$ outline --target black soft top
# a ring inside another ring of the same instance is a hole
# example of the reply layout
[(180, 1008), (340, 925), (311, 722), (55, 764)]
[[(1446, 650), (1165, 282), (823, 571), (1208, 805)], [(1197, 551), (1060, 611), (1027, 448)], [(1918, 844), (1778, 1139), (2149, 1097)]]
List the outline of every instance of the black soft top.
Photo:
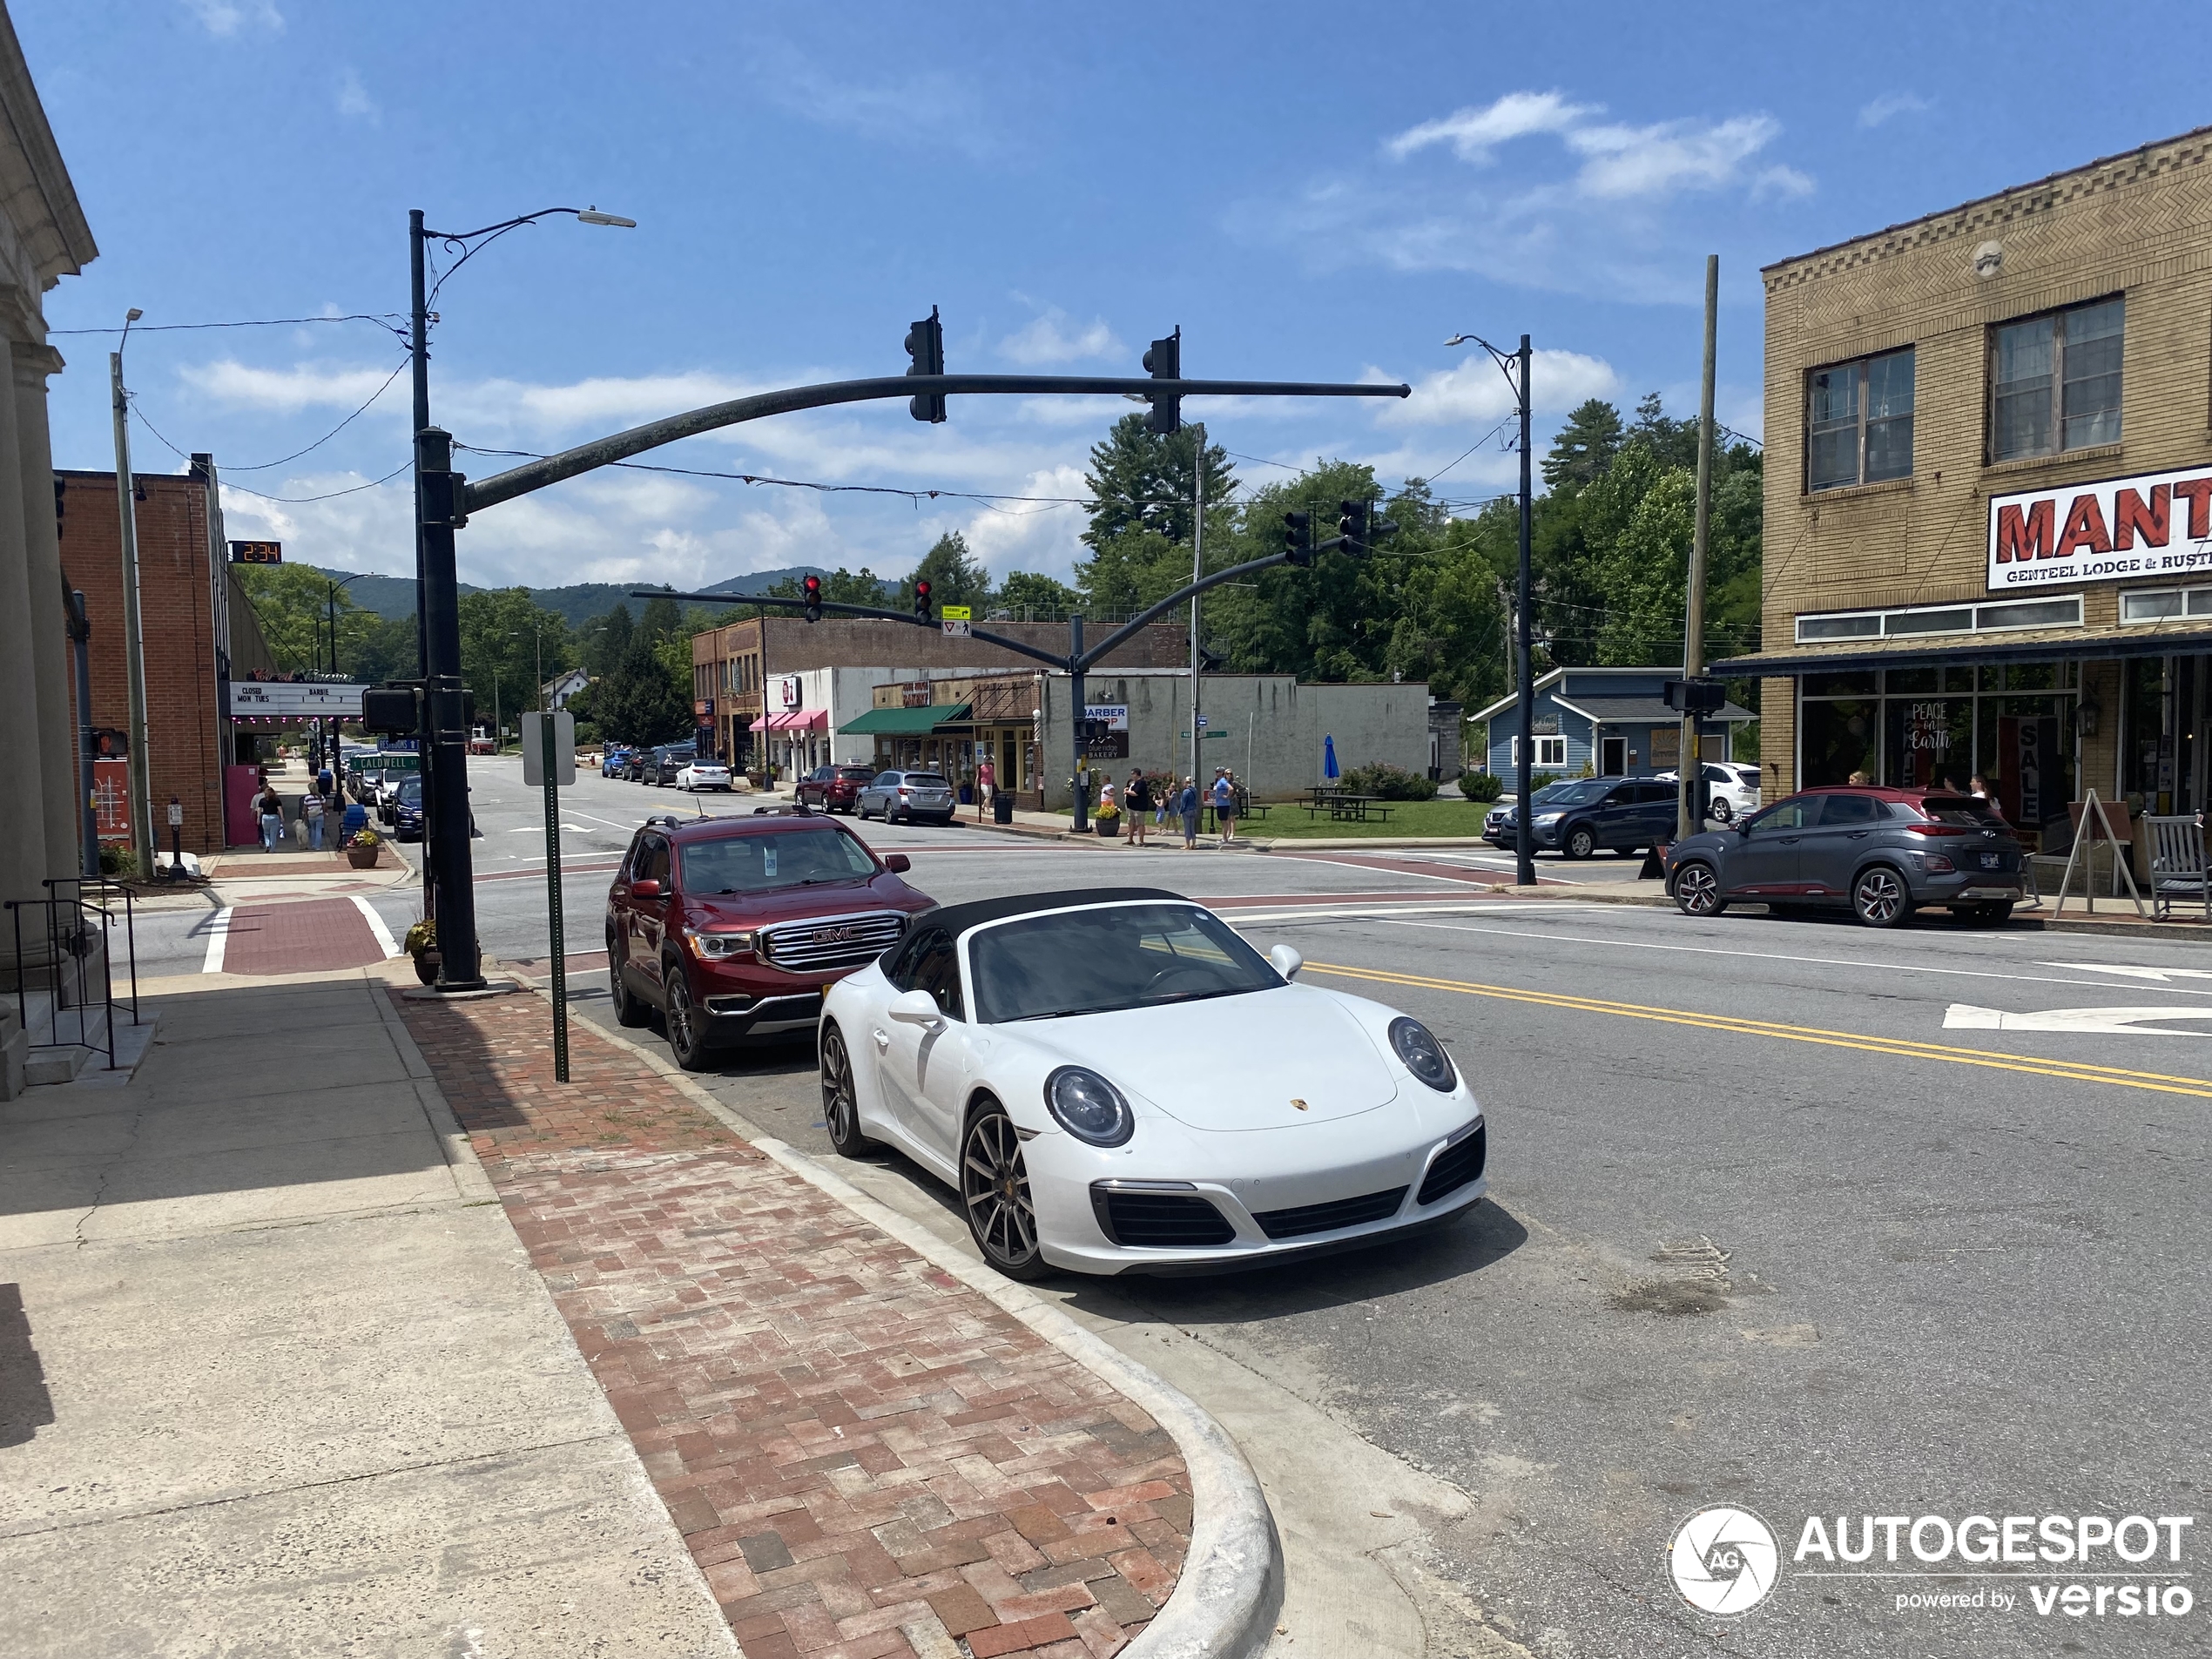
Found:
[(956, 935), (977, 926), (1019, 916), (1090, 905), (1150, 900), (1191, 903), (1184, 895), (1163, 889), (1137, 887), (1107, 887), (1017, 894), (934, 907), (915, 916), (909, 932), (926, 925), (948, 927)]

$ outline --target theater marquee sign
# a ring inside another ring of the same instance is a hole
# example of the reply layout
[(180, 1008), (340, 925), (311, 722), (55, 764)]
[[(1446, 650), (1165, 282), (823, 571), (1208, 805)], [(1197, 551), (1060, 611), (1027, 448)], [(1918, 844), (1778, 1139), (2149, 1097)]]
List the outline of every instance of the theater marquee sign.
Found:
[(2212, 570), (2212, 469), (2201, 467), (1995, 496), (1989, 500), (1988, 589), (1992, 595), (2091, 582), (2199, 573)]

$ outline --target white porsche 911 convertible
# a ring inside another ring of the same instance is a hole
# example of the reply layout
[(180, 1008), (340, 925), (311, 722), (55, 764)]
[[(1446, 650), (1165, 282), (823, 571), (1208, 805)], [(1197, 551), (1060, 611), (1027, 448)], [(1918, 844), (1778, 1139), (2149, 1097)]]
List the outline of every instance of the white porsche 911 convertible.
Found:
[(991, 1265), (1015, 1278), (1040, 1278), (1055, 1267), (1099, 1274), (1217, 1271), (1367, 1243), (1462, 1212), (1486, 1192), (1487, 1131), (1480, 1108), (1434, 1037), (1421, 1023), (1368, 999), (1294, 982), (1302, 958), (1286, 945), (1264, 956), (1205, 907), (1162, 890), (1109, 889), (1016, 896), (938, 907), (918, 914), (900, 946), (828, 988), (819, 1033), (825, 1121), (838, 1151), (856, 1157), (887, 1141), (959, 1190), (974, 1239)]

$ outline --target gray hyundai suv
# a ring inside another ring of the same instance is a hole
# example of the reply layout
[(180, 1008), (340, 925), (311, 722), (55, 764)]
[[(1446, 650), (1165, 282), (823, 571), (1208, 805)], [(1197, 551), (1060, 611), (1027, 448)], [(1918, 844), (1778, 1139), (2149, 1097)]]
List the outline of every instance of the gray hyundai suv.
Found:
[(2007, 825), (1983, 801), (1954, 793), (1866, 786), (1837, 786), (1801, 792), (1725, 829), (1686, 838), (1669, 849), (1664, 864), (1667, 890), (1685, 914), (1715, 916), (1732, 903), (1749, 900), (1779, 914), (1804, 907), (1847, 907), (1864, 925), (1898, 927), (1920, 906), (1944, 906), (1968, 920), (1995, 925), (2005, 921), (2021, 895), (2022, 848)]

